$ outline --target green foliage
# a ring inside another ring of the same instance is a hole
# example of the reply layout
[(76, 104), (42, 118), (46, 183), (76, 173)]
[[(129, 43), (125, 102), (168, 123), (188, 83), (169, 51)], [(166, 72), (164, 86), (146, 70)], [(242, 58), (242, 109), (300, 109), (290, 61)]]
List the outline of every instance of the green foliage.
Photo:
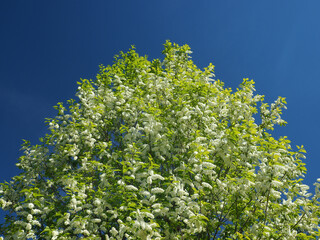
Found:
[[(245, 78), (236, 91), (224, 87), (223, 82), (214, 79), (214, 65), (210, 65), (202, 71), (190, 59), (190, 49), (188, 45), (180, 46), (167, 41), (164, 45), (164, 60), (155, 59), (151, 62), (145, 57), (139, 56), (133, 46), (127, 53), (119, 52), (112, 66), (100, 66), (100, 71), (95, 80), (80, 80), (77, 95), (78, 100), (69, 100), (66, 105), (59, 103), (55, 107), (58, 113), (55, 118), (46, 120), (50, 132), (40, 140), (41, 144), (33, 146), (26, 140), (23, 146), (24, 154), (17, 165), (21, 170), (21, 174), (2, 184), (0, 190), (0, 205), (8, 214), (0, 232), (6, 239), (216, 239), (316, 239), (319, 234), (319, 183), (315, 183), (316, 195), (308, 194), (308, 186), (301, 184), (306, 170), (303, 160), (305, 151), (302, 145), (293, 151), (286, 136), (276, 139), (271, 135), (275, 125), (286, 125), (281, 116), (286, 100), (280, 97), (272, 104), (265, 103), (263, 95), (254, 95), (254, 81)], [(260, 114), (261, 123), (252, 116)]]

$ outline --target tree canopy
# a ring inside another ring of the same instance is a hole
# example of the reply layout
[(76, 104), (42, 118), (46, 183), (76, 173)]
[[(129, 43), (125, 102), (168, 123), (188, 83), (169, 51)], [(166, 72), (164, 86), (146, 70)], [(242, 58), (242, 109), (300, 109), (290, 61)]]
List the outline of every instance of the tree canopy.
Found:
[(214, 67), (212, 63), (201, 71), (190, 58), (191, 51), (188, 45), (181, 46), (167, 41), (164, 45), (164, 59), (149, 61), (146, 56), (139, 56), (133, 46), (128, 52), (117, 55), (112, 66), (101, 66), (95, 80), (81, 80), (76, 95), (78, 99), (56, 104), (57, 116), (46, 120), (49, 130), (38, 145), (31, 145), (27, 140), (22, 146), (24, 153), (17, 164), (22, 172), (10, 181), (0, 184), (0, 207), (7, 212), (5, 221), (0, 228), (0, 235), (7, 239), (139, 239), (143, 240), (158, 239), (316, 239), (319, 235), (319, 182), (315, 183), (315, 194), (308, 193), (308, 186), (302, 183), (306, 171), (303, 146), (293, 150), (287, 137), (274, 138), (272, 134), (275, 125), (286, 125), (280, 114), (286, 103), (284, 98), (280, 97), (270, 104), (264, 102), (264, 96), (256, 94), (253, 80), (244, 79), (236, 91), (224, 87), (223, 82), (214, 79)]

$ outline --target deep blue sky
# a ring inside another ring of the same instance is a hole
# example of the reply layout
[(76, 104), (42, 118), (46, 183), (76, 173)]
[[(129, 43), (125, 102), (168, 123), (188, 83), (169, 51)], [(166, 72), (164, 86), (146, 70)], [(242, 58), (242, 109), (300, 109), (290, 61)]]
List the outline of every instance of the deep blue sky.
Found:
[(316, 0), (301, 1), (289, 0), (285, 1), (271, 0), (265, 1), (227, 0), (188, 1), (184, 0), (138, 1), (106, 1), (57, 0), (53, 1), (33, 0), (26, 1), (9, 0), (0, 2), (0, 71), (1, 75), (0, 96), (1, 108), (0, 129), (1, 133), (0, 144), (0, 182), (8, 180), (18, 173), (15, 163), (21, 154), (19, 150), (23, 139), (27, 139), (34, 143), (47, 132), (44, 119), (55, 115), (54, 105), (58, 102), (73, 98), (80, 78), (94, 78), (98, 70), (98, 64), (112, 65), (113, 56), (121, 50), (126, 51), (133, 43), (141, 55), (147, 54), (150, 59), (162, 57), (163, 44), (168, 39), (179, 44), (189, 44), (194, 52), (192, 56), (195, 63), (202, 68), (212, 62), (216, 67), (216, 77), (234, 89), (246, 78), (255, 79), (257, 93), (266, 95), (266, 99), (269, 103), (279, 96), (287, 97), (288, 107), (283, 116), (288, 123), (286, 127), (276, 128), (276, 135), (287, 135), (292, 142), (292, 146), (304, 145), (307, 151), (307, 163), (308, 173), (305, 182), (310, 185), (320, 176), (319, 128), (320, 78), (320, 2)]

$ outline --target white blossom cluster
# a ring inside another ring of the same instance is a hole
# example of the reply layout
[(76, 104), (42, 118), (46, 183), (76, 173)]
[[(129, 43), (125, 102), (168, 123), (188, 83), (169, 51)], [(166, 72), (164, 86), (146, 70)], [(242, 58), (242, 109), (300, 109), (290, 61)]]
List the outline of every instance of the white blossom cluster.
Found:
[[(210, 65), (202, 71), (196, 67), (190, 59), (190, 49), (187, 45), (179, 46), (168, 41), (165, 45), (163, 61), (155, 60), (151, 62), (137, 54), (133, 48), (127, 53), (122, 52), (115, 59), (115, 64), (107, 67), (102, 66), (96, 80), (84, 80), (80, 82), (77, 94), (78, 101), (69, 100), (66, 108), (61, 102), (56, 107), (59, 115), (46, 121), (51, 132), (41, 139), (41, 144), (33, 146), (27, 142), (23, 145), (24, 153), (17, 165), (22, 173), (6, 183), (0, 184), (0, 206), (9, 216), (0, 228), (0, 235), (5, 239), (106, 239), (110, 240), (131, 239), (151, 240), (170, 239), (316, 239), (319, 234), (319, 215), (320, 179), (315, 185), (316, 192), (313, 196), (302, 182), (306, 172), (303, 147), (293, 151), (286, 136), (276, 139), (270, 134), (275, 125), (286, 125), (281, 116), (281, 110), (286, 107), (284, 98), (279, 98), (269, 106), (261, 95), (255, 95), (254, 83), (246, 78), (235, 93), (218, 80), (213, 80), (214, 65)], [(260, 114), (261, 123), (253, 117), (256, 112)]]

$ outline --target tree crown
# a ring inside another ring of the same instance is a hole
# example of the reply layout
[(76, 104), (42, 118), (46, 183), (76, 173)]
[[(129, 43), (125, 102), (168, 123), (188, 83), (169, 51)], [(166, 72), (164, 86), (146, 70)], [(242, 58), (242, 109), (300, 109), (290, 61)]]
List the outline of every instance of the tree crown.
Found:
[[(0, 230), (5, 239), (208, 239), (315, 239), (319, 234), (319, 183), (315, 183), (316, 187), (315, 196), (308, 192), (308, 186), (301, 183), (306, 172), (303, 146), (294, 151), (286, 137), (275, 138), (271, 135), (275, 125), (286, 125), (280, 114), (286, 103), (285, 99), (280, 97), (270, 105), (264, 102), (264, 96), (254, 94), (254, 81), (245, 78), (236, 91), (224, 87), (223, 82), (214, 79), (214, 67), (212, 63), (202, 71), (190, 59), (190, 49), (188, 45), (181, 46), (167, 41), (164, 45), (164, 60), (157, 59), (150, 61), (145, 57), (138, 55), (133, 46), (127, 53), (121, 52), (116, 56), (113, 66), (102, 66), (95, 80), (84, 79), (80, 82), (76, 96), (79, 100), (69, 100), (67, 104), (59, 103), (55, 107), (58, 112), (57, 116), (46, 121), (50, 132), (40, 140), (41, 144), (33, 145), (26, 141), (23, 146), (24, 153), (17, 164), (22, 173), (0, 186), (0, 205), (8, 214)], [(260, 123), (253, 117), (260, 113)]]

